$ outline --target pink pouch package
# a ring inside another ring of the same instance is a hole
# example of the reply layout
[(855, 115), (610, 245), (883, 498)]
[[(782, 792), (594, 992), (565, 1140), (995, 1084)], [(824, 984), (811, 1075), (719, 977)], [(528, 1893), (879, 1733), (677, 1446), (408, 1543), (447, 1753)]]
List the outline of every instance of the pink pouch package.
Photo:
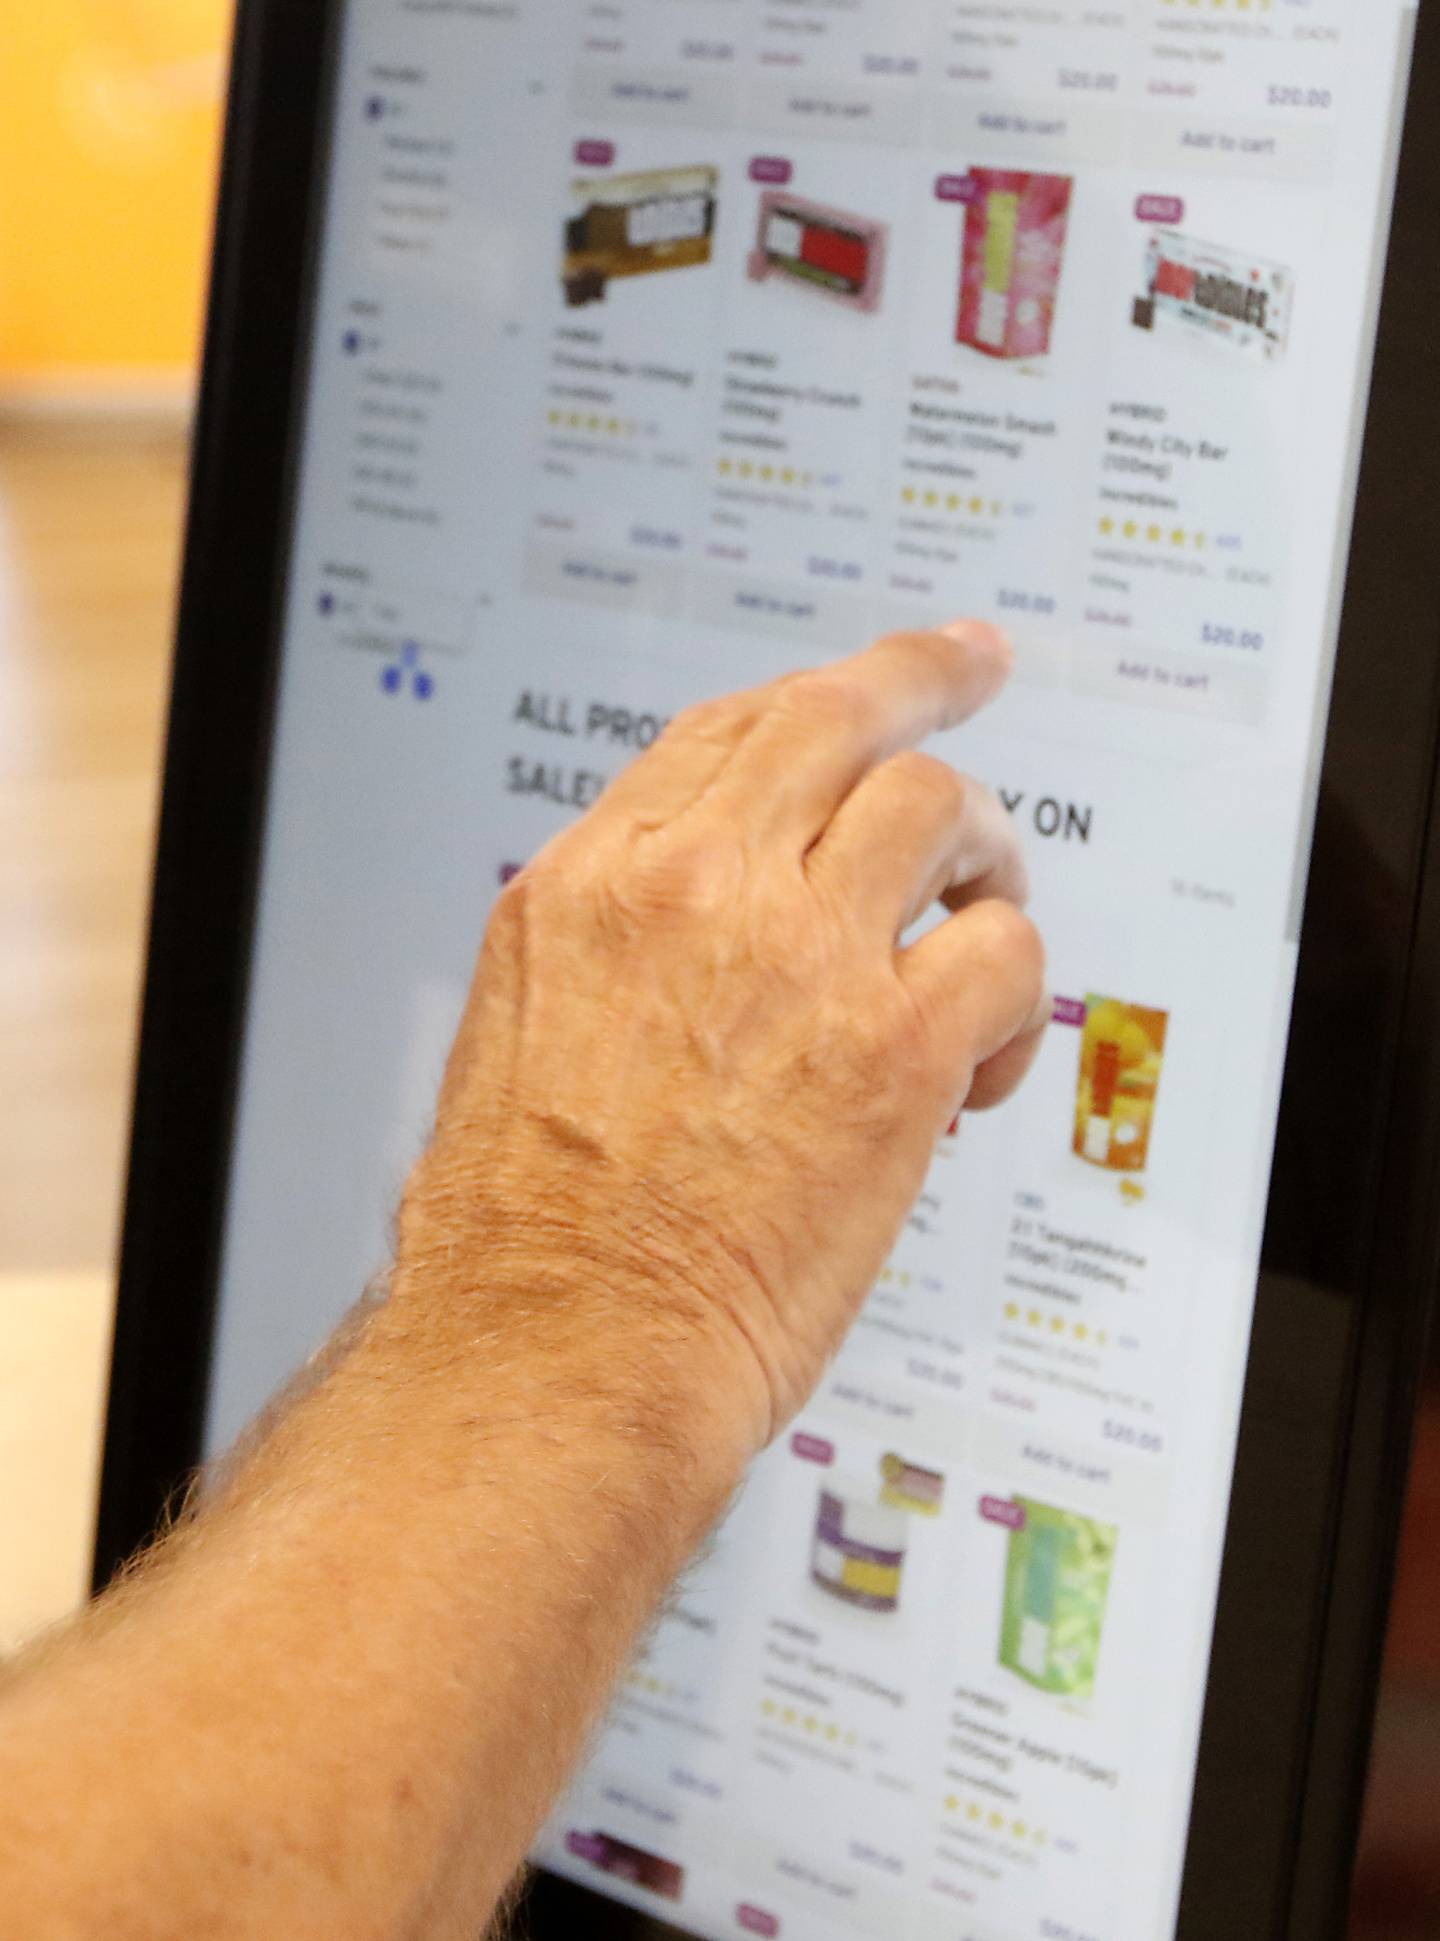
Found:
[(1000, 360), (1031, 358), (1049, 354), (1074, 181), (1067, 177), (1006, 170), (974, 169), (971, 173), (964, 231), (958, 342)]

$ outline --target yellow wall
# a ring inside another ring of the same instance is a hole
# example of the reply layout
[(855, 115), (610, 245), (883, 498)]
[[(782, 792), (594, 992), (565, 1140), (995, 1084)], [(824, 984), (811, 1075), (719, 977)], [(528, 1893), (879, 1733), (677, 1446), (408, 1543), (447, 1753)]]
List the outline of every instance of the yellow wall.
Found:
[(113, 391), (171, 383), (190, 369), (197, 353), (213, 194), (230, 0), (0, 0), (0, 390)]

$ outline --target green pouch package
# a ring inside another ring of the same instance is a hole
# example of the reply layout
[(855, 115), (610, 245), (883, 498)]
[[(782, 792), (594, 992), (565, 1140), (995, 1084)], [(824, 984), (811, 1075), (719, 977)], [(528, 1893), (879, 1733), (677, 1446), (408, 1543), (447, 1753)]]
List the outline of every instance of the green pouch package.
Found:
[(1001, 1664), (1035, 1687), (1062, 1696), (1086, 1700), (1093, 1694), (1117, 1540), (1115, 1527), (1018, 1496), (1012, 1500), (1025, 1514), (1025, 1522), (1010, 1535), (999, 1654)]

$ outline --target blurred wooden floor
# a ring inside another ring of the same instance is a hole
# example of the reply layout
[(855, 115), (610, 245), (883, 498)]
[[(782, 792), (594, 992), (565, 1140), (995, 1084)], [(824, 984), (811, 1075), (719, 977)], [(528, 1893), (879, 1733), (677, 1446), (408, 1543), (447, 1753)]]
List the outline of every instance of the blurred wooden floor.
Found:
[(115, 1247), (183, 494), (184, 450), (180, 436), (132, 426), (13, 426), (0, 421), (0, 1558), (0, 1650), (71, 1607), (86, 1582)]

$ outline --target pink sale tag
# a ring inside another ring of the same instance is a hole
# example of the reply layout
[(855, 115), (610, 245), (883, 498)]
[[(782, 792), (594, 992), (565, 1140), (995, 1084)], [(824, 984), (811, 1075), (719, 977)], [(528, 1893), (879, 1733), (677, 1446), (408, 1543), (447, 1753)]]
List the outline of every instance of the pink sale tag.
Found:
[(791, 1439), (791, 1452), (801, 1459), (827, 1467), (834, 1463), (836, 1455), (835, 1446), (829, 1440), (802, 1432), (796, 1432)]
[(937, 178), (935, 189), (937, 199), (947, 202), (966, 204), (975, 200), (976, 186), (971, 175), (953, 174), (943, 174)]
[(1177, 227), (1185, 221), (1185, 204), (1182, 198), (1173, 195), (1143, 194), (1137, 200), (1134, 211), (1138, 221)]
[(1060, 997), (1054, 998), (1053, 1021), (1057, 1024), (1083, 1029), (1087, 1021), (1088, 1007), (1083, 1001)]
[(609, 140), (583, 139), (576, 143), (575, 159), (580, 166), (609, 168), (617, 158), (615, 144)]
[(1022, 1505), (1015, 1502), (990, 1496), (980, 1498), (980, 1515), (986, 1520), (1014, 1531), (1024, 1529), (1026, 1522), (1026, 1513)]
[(788, 185), (793, 178), (794, 171), (792, 162), (786, 158), (770, 156), (758, 156), (752, 159), (749, 168), (750, 179), (755, 182), (782, 186)]
[(764, 1910), (748, 1904), (743, 1904), (736, 1909), (737, 1924), (747, 1932), (773, 1938), (781, 1935), (781, 1925), (778, 1918)]

